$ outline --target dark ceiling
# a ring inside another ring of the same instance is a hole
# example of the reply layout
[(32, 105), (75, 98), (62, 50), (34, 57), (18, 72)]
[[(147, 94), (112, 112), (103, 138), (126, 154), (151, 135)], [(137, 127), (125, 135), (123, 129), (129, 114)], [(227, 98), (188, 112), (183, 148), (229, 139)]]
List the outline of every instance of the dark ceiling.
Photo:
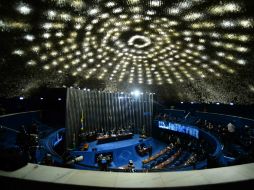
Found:
[(111, 91), (131, 91), (135, 89), (158, 93), (162, 97), (169, 100), (228, 103), (233, 102), (240, 104), (254, 104), (254, 58), (253, 53), (254, 1), (247, 0), (154, 0), (24, 0), (0, 0), (0, 97), (10, 97), (21, 95), (28, 96), (38, 89), (47, 87), (54, 88), (71, 86), (75, 87), (97, 89)]

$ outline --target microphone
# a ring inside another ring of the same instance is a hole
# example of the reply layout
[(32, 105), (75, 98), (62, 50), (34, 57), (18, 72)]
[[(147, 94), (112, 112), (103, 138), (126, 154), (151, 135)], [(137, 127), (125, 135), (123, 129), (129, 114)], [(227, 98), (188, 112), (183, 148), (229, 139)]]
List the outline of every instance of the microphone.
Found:
[(78, 162), (79, 162), (85, 159), (84, 158), (83, 156), (79, 156), (73, 159), (68, 161), (66, 164), (70, 165), (75, 163)]

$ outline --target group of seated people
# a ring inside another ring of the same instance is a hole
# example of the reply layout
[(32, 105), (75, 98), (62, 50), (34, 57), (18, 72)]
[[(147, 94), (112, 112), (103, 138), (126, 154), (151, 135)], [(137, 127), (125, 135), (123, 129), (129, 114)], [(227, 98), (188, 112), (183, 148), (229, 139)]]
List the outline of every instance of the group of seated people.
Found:
[[(198, 119), (195, 124), (199, 127), (211, 133), (219, 139), (223, 143), (224, 147), (224, 151), (227, 155), (235, 157), (239, 157), (239, 158), (243, 156), (243, 152), (239, 150), (241, 149), (248, 154), (250, 160), (254, 160), (254, 131), (252, 127), (246, 125), (241, 127), (237, 127), (233, 124), (232, 123), (224, 124), (220, 124), (210, 121), (203, 119)], [(241, 148), (237, 150), (233, 147), (237, 146)]]
[(112, 161), (112, 159), (113, 159), (111, 154), (105, 154), (107, 153), (102, 154), (102, 153), (98, 155), (96, 159), (98, 165), (101, 171), (108, 171), (108, 167)]
[(226, 136), (227, 136), (229, 131), (228, 130), (226, 126), (222, 126), (221, 124), (216, 124), (210, 121), (199, 119), (195, 122), (195, 125), (202, 129), (203, 129), (210, 132), (211, 133), (217, 136), (221, 141), (225, 140)]
[(128, 130), (126, 130), (122, 128), (120, 129), (115, 130), (115, 129), (104, 132), (102, 132), (98, 133), (97, 138), (104, 137), (114, 137), (124, 135), (132, 133)]
[(202, 161), (206, 159), (210, 152), (213, 152), (212, 146), (204, 139), (202, 138), (197, 139), (191, 136), (171, 131), (173, 132), (169, 132), (161, 134), (161, 139), (165, 141), (165, 142), (169, 144), (168, 146), (156, 154), (142, 161), (143, 166), (144, 168), (153, 169), (171, 168), (174, 169), (174, 167), (185, 167), (190, 165), (194, 165), (200, 161)]
[(83, 142), (90, 142), (96, 140), (97, 136), (97, 132), (95, 131), (88, 131), (90, 132), (86, 131), (86, 132), (81, 131), (79, 135), (79, 139), (80, 143)]
[(211, 145), (207, 140), (202, 137), (199, 137), (199, 139), (194, 138), (194, 137), (183, 134), (179, 134), (171, 132), (173, 133), (169, 134), (169, 142), (173, 142), (177, 147), (180, 147), (189, 152), (197, 155), (197, 160), (199, 160), (200, 161), (205, 159), (209, 154), (209, 153), (214, 152), (214, 146)]
[(135, 147), (138, 154), (141, 156), (147, 155), (147, 152), (149, 154), (149, 158), (152, 154), (152, 146), (148, 146), (144, 143), (141, 143), (139, 144)]
[(98, 131), (91, 131), (81, 132), (79, 135), (81, 143), (82, 142), (89, 141), (87, 142), (93, 141), (99, 138), (115, 137), (120, 136), (121, 136), (132, 133), (131, 130), (127, 129), (129, 130), (122, 128), (118, 128), (120, 129), (114, 129), (106, 131), (102, 129)]

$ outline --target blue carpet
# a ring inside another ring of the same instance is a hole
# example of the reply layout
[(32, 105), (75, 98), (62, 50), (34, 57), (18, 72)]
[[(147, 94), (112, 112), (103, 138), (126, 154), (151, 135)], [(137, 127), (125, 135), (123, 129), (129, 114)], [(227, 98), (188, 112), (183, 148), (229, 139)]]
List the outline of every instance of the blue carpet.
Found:
[(92, 151), (93, 148), (97, 148), (97, 151), (109, 151), (115, 149), (121, 148), (129, 146), (136, 144), (138, 144), (141, 139), (140, 137), (139, 139), (139, 135), (134, 135), (132, 139), (123, 140), (115, 142), (111, 142), (102, 144), (97, 144), (97, 141), (92, 141), (94, 142), (89, 143), (89, 147), (88, 151)]
[[(84, 156), (84, 160), (79, 163), (87, 165), (96, 166), (97, 166), (96, 162), (95, 161), (95, 155), (99, 153), (113, 152), (113, 160), (110, 166), (108, 167), (113, 168), (117, 168), (122, 166), (126, 166), (128, 164), (129, 160), (133, 160), (136, 169), (142, 169), (142, 160), (148, 158), (148, 154), (145, 156), (140, 156), (136, 151), (135, 146), (139, 144), (141, 140), (142, 141), (148, 146), (152, 146), (153, 148), (153, 153), (151, 154), (155, 154), (166, 147), (166, 144), (150, 137), (146, 139), (142, 139), (138, 137), (140, 136), (136, 134), (131, 138), (133, 139), (124, 140), (102, 144), (97, 144), (97, 141), (96, 141), (89, 143), (89, 149), (86, 151), (73, 151), (72, 154), (74, 156), (78, 156), (82, 155)], [(93, 151), (94, 148), (98, 149), (96, 150), (98, 151)]]

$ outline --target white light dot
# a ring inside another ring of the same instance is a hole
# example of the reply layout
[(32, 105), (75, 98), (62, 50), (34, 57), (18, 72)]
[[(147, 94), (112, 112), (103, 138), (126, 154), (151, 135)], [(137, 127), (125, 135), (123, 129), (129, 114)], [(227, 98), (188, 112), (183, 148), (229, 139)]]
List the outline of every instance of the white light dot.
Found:
[(246, 61), (244, 60), (237, 60), (237, 63), (241, 65), (245, 65), (246, 63)]
[(32, 10), (29, 6), (28, 4), (20, 3), (16, 8), (18, 12), (20, 12), (22, 14), (26, 15), (30, 14), (31, 10)]
[(36, 38), (32, 35), (28, 34), (24, 36), (25, 39), (29, 41), (32, 41)]
[(49, 70), (51, 68), (47, 65), (46, 64), (43, 68), (46, 70)]
[(15, 51), (14, 49), (13, 54), (18, 55), (20, 56), (24, 54), (24, 51), (19, 49), (16, 50)]
[(159, 0), (154, 0), (150, 1), (150, 6), (153, 7), (158, 7), (162, 5), (162, 2)]
[(97, 8), (92, 8), (94, 9), (90, 9), (88, 12), (89, 15), (96, 15), (100, 10)]
[(36, 62), (33, 60), (31, 60), (26, 63), (29, 65), (36, 65)]

